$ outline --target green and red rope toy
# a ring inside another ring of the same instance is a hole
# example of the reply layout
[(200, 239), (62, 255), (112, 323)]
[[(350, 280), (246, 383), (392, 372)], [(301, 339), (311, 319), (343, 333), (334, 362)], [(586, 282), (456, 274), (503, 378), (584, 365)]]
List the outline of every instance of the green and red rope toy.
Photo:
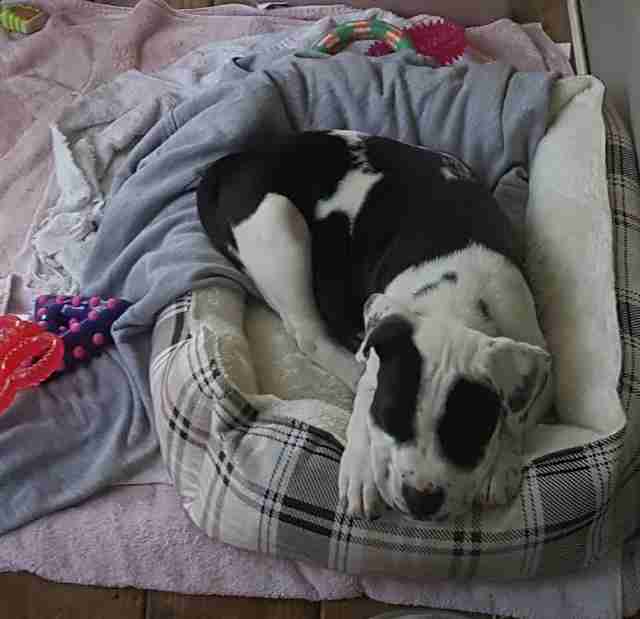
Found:
[(370, 56), (380, 56), (405, 49), (410, 49), (421, 55), (431, 57), (441, 65), (451, 64), (461, 57), (467, 46), (464, 28), (450, 21), (440, 20), (419, 23), (404, 29), (399, 28), (388, 22), (374, 18), (369, 20), (356, 20), (343, 23), (322, 37), (312, 48), (316, 51), (331, 54), (336, 54), (355, 41), (374, 40), (375, 42), (366, 53)]

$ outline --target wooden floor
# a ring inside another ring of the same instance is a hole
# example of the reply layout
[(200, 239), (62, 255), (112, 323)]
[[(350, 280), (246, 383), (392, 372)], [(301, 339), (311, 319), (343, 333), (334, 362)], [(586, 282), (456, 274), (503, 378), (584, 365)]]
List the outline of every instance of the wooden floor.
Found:
[[(0, 574), (0, 619), (237, 619), (364, 619), (385, 611), (399, 608), (364, 599), (318, 603), (295, 600), (277, 600), (230, 598), (214, 596), (192, 596), (128, 589), (111, 589), (52, 583), (28, 574)], [(549, 34), (557, 41), (570, 41), (570, 32), (565, 0), (514, 0), (515, 17), (519, 22), (541, 21)]]
[(0, 574), (0, 619), (255, 619), (366, 619), (380, 613), (401, 608), (363, 598), (351, 600), (316, 603), (299, 600), (275, 600), (210, 596), (190, 596), (161, 592), (142, 591), (133, 589), (113, 589), (54, 583), (49, 582), (32, 575), (31, 574)]
[(570, 42), (571, 38), (569, 19), (567, 8), (567, 0), (512, 0), (512, 4), (514, 15), (514, 19), (520, 23), (538, 22), (542, 23), (545, 31), (551, 38), (557, 42)]

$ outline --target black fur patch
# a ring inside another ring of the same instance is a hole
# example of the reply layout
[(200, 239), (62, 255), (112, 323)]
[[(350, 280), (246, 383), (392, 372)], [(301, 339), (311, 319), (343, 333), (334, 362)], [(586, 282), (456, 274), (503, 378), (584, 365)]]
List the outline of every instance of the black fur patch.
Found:
[(377, 386), (371, 408), (372, 421), (382, 430), (400, 443), (405, 443), (416, 439), (415, 419), (418, 393), (422, 371), (423, 360), (412, 339), (413, 327), (404, 317), (397, 315), (384, 317), (370, 335), (365, 350), (365, 354), (373, 347), (381, 361), (377, 378)]
[(356, 220), (353, 232), (353, 252), (361, 263), (366, 279), (366, 294), (383, 291), (396, 276), (406, 270), (477, 244), (504, 256), (513, 262), (518, 260), (514, 240), (516, 236), (510, 222), (488, 189), (480, 182), (466, 179), (446, 180), (441, 173), (441, 155), (436, 152), (380, 137), (368, 137), (366, 141), (368, 159), (372, 168), (382, 173), (383, 177), (369, 192)]
[(313, 243), (311, 248), (314, 297), (319, 311), (326, 324), (329, 334), (346, 348), (355, 353), (360, 346), (362, 327), (362, 307), (354, 297), (350, 279), (344, 275), (348, 269), (350, 248), (350, 239), (348, 218), (345, 214), (334, 212), (315, 224), (317, 235), (331, 237), (331, 244)]
[(487, 445), (495, 432), (502, 409), (502, 405), (498, 394), (489, 386), (462, 378), (454, 384), (448, 395), (444, 414), (438, 424), (437, 432), (439, 441), (444, 457), (457, 466), (464, 469), (473, 469), (479, 462), (483, 456)]

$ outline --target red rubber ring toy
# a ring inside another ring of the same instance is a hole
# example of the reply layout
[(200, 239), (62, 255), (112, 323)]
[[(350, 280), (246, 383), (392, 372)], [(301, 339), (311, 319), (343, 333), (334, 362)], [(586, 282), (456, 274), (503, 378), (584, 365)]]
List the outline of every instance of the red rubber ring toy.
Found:
[(64, 353), (63, 341), (58, 337), (45, 331), (38, 325), (32, 322), (22, 320), (15, 315), (0, 316), (0, 415), (4, 412), (12, 402), (17, 392), (37, 385), (47, 379), (54, 371), (60, 367)]

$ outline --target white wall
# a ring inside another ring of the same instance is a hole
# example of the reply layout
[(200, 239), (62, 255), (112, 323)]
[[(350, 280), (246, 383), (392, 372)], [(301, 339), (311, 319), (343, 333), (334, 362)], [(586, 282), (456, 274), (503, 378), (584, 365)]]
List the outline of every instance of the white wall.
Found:
[[(633, 114), (636, 118), (636, 138), (640, 137), (640, 50), (640, 0), (581, 0), (583, 25), (590, 72), (606, 82), (608, 100), (614, 103), (629, 123)], [(636, 140), (636, 145), (640, 148), (640, 141)]]

